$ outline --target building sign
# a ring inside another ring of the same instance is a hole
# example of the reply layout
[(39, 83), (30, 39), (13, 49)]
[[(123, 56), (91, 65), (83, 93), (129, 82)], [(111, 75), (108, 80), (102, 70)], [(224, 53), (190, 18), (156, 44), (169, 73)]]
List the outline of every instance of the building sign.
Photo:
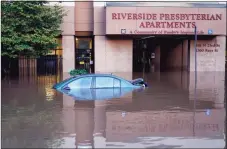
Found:
[[(123, 28), (127, 30), (127, 34), (194, 34), (194, 29), (197, 25), (198, 34), (226, 34), (226, 10), (221, 8), (180, 8), (176, 7), (176, 8), (169, 7), (165, 8), (149, 7), (127, 7), (129, 8), (121, 7), (107, 7), (106, 12), (107, 13), (106, 18), (106, 34), (119, 34), (117, 28)], [(210, 28), (216, 30), (214, 32)]]
[(126, 34), (126, 29), (121, 29), (121, 33), (124, 34)]
[[(223, 43), (222, 45), (220, 40), (216, 40), (216, 38), (215, 38), (211, 40), (198, 40), (196, 46), (197, 58), (196, 62), (197, 68), (197, 70), (202, 71), (221, 71), (218, 69), (224, 69), (225, 66), (221, 66), (220, 64), (224, 63), (224, 57), (220, 59), (220, 55), (224, 55), (224, 48), (225, 50)], [(195, 58), (194, 53), (195, 55), (194, 41), (192, 41), (190, 47), (191, 45), (190, 54), (191, 64), (190, 66), (192, 71), (196, 70), (195, 69)]]
[[(142, 20), (144, 21), (139, 24), (139, 28), (194, 28), (196, 24), (195, 20), (222, 20), (222, 14), (183, 14), (185, 13), (179, 14), (170, 14), (162, 13), (158, 14), (154, 13), (155, 14), (149, 13), (112, 13), (112, 20)], [(172, 22), (167, 22), (167, 21), (171, 21)], [(179, 22), (182, 21), (184, 22)]]

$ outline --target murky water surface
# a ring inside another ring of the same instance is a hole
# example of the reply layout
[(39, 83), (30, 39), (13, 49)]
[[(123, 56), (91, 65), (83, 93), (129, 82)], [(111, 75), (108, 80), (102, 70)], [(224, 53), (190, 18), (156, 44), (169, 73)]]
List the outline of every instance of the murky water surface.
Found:
[[(196, 86), (195, 83), (195, 77), (193, 73), (189, 74), (185, 72), (172, 72), (168, 73), (130, 74), (119, 75), (125, 78), (130, 79), (142, 77), (148, 82), (149, 87), (142, 91), (130, 93), (121, 98), (101, 101), (80, 101), (51, 89), (54, 83), (61, 81), (62, 77), (58, 76), (51, 76), (25, 77), (18, 79), (2, 80), (2, 132), (2, 147), (22, 148), (37, 147), (43, 148), (47, 147), (74, 148), (79, 147), (116, 148), (136, 148), (185, 148), (187, 147), (224, 148), (225, 144), (225, 113), (224, 98), (225, 92), (225, 73), (198, 73)], [(67, 78), (66, 74), (63, 78)]]

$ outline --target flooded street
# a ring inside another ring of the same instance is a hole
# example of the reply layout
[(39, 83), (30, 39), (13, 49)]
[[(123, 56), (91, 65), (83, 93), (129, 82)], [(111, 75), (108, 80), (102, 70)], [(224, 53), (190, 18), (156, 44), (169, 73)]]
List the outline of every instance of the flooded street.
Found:
[(157, 72), (147, 74), (135, 73), (122, 75), (122, 77), (129, 80), (141, 77), (148, 83), (148, 88), (139, 92), (132, 92), (120, 98), (116, 99), (93, 101), (79, 101), (71, 97), (51, 89), (54, 84), (69, 76), (68, 75), (58, 76), (51, 76), (25, 77), (18, 79), (2, 80), (2, 141), (2, 148), (25, 148), (35, 147), (46, 148), (76, 148), (83, 147), (108, 148), (190, 148), (224, 148), (225, 146), (225, 81), (225, 72), (207, 73), (198, 73), (196, 86), (194, 73), (180, 72), (159, 73)]

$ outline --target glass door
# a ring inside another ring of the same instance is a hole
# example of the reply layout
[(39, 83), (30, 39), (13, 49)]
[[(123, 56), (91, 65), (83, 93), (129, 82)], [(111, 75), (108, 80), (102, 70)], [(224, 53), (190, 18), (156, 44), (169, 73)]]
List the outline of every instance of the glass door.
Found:
[(85, 69), (90, 73), (94, 72), (94, 57), (93, 42), (93, 38), (91, 37), (77, 37), (75, 38), (76, 42), (75, 41), (76, 45), (75, 57), (76, 55), (75, 61), (76, 59), (75, 68), (78, 69)]

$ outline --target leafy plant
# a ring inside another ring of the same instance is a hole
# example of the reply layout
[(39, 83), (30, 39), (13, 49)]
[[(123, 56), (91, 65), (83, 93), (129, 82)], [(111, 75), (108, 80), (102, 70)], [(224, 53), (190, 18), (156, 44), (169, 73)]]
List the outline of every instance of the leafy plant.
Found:
[(45, 1), (2, 1), (1, 4), (1, 45), (2, 43), (1, 54), (2, 56), (6, 56), (10, 58), (15, 58), (21, 55), (31, 57), (37, 57), (43, 55), (45, 55), (49, 53), (51, 49), (55, 49), (58, 46), (56, 42), (56, 38), (61, 34), (60, 26), (63, 21), (63, 18), (66, 14), (61, 6), (51, 6), (45, 5), (49, 2)]
[(86, 69), (74, 69), (72, 70), (68, 73), (72, 76), (80, 75), (87, 74), (88, 73)]

